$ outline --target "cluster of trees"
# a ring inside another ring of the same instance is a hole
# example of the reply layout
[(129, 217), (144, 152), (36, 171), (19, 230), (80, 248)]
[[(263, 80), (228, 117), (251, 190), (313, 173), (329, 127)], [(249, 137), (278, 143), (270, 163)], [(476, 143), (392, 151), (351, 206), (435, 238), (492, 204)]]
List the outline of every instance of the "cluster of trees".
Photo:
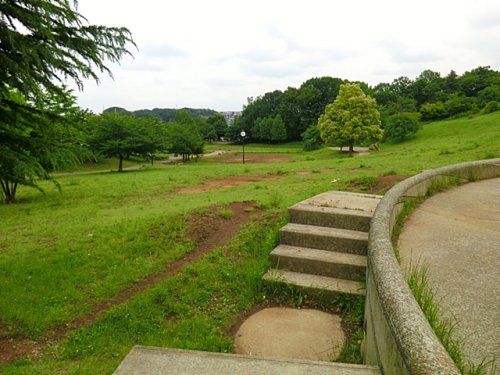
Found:
[[(437, 71), (425, 70), (414, 80), (407, 77), (396, 78), (392, 83), (380, 83), (374, 87), (362, 82), (356, 82), (364, 93), (376, 99), (377, 108), (381, 115), (381, 119), (386, 138), (403, 139), (418, 130), (420, 119), (428, 121), (480, 112), (487, 113), (500, 109), (500, 72), (486, 67), (478, 67), (459, 76), (453, 71), (443, 78)], [(298, 89), (291, 87), (284, 91), (273, 91), (256, 98), (250, 98), (241, 115), (229, 128), (227, 134), (230, 139), (236, 140), (242, 129), (248, 131), (252, 140), (274, 142), (275, 140), (260, 136), (271, 131), (262, 129), (263, 122), (271, 126), (269, 119), (279, 115), (284, 122), (286, 133), (286, 141), (304, 139), (306, 148), (312, 149), (318, 146), (319, 132), (314, 129), (320, 116), (324, 111), (326, 106), (334, 101), (338, 95), (340, 86), (349, 81), (330, 77), (313, 78), (303, 83)]]
[(90, 150), (95, 157), (104, 156), (118, 158), (118, 171), (123, 171), (123, 161), (133, 156), (149, 158), (153, 164), (156, 153), (171, 153), (182, 156), (185, 161), (189, 160), (191, 155), (198, 155), (203, 153), (204, 141), (195, 120), (187, 111), (179, 110), (173, 121), (167, 123), (150, 118), (135, 117), (128, 114), (116, 112), (104, 112), (100, 115), (90, 115), (84, 124), (83, 128)]
[(119, 159), (118, 171), (123, 171), (123, 160), (128, 159), (133, 155), (150, 158), (153, 163), (154, 153), (166, 150), (165, 143), (165, 129), (160, 126), (155, 120), (137, 118), (123, 114), (117, 113), (104, 113), (98, 116), (90, 115), (85, 126), (89, 148), (95, 156), (103, 155), (107, 157), (115, 157)]
[(179, 109), (163, 108), (165, 109), (156, 108), (151, 110), (145, 109), (130, 111), (120, 107), (111, 107), (104, 110), (103, 113), (111, 113), (120, 114), (142, 119), (146, 119), (164, 122), (179, 122), (178, 119), (188, 116), (191, 120), (188, 121), (190, 124), (194, 122), (203, 139), (208, 142), (219, 141), (225, 138), (228, 127), (225, 118), (222, 114), (210, 109), (201, 109), (187, 108)]
[(391, 83), (382, 83), (370, 88), (370, 93), (377, 101), (384, 121), (396, 113), (406, 112), (411, 113), (420, 113), (423, 120), (434, 120), (482, 111), (489, 112), (496, 110), (500, 101), (500, 72), (493, 70), (488, 67), (478, 67), (460, 76), (452, 70), (449, 74), (443, 77), (437, 72), (430, 70), (425, 70), (414, 80), (404, 77), (397, 78)]
[(271, 132), (259, 129), (264, 121), (269, 127), (273, 124), (272, 119), (279, 115), (284, 123), (286, 135), (285, 139), (278, 139), (281, 141), (300, 140), (303, 132), (311, 125), (316, 123), (320, 114), (324, 111), (326, 105), (330, 103), (336, 98), (341, 84), (345, 83), (343, 79), (328, 77), (313, 78), (303, 83), (298, 89), (291, 87), (284, 91), (277, 90), (256, 98), (250, 98), (241, 115), (237, 117), (228, 129), (227, 135), (229, 139), (237, 140), (241, 131), (245, 130), (249, 134), (251, 139), (267, 142), (277, 142), (278, 140), (263, 136)]
[(251, 129), (251, 133), (252, 139), (262, 142), (275, 142), (277, 143), (285, 141), (287, 138), (287, 134), (285, 125), (281, 115), (277, 114), (275, 117), (270, 116), (266, 117), (257, 119), (255, 125)]

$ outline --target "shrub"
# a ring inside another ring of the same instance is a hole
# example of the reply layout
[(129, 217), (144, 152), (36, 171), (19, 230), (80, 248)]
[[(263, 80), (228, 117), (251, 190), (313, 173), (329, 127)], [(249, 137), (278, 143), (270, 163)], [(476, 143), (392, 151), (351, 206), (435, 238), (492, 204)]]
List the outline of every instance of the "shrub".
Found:
[(410, 135), (415, 133), (419, 130), (420, 126), (419, 122), (420, 114), (416, 113), (402, 112), (389, 117), (388, 122), (384, 130), (386, 139), (394, 139), (402, 141)]
[(482, 113), (486, 114), (494, 112), (499, 110), (500, 109), (500, 105), (499, 102), (495, 101), (491, 101), (487, 103), (481, 111)]
[(455, 93), (449, 95), (447, 101), (443, 104), (445, 104), (445, 108), (448, 116), (452, 116), (469, 111), (472, 107), (474, 103), (474, 99), (463, 95), (459, 95)]
[(420, 113), (422, 114), (422, 118), (425, 120), (432, 120), (441, 119), (447, 117), (448, 114), (444, 103), (439, 101), (440, 102), (429, 103), (423, 104), (420, 109)]
[(304, 142), (303, 147), (304, 151), (310, 151), (315, 150), (321, 147), (321, 141), (320, 134), (318, 129), (316, 125), (311, 125), (301, 135)]

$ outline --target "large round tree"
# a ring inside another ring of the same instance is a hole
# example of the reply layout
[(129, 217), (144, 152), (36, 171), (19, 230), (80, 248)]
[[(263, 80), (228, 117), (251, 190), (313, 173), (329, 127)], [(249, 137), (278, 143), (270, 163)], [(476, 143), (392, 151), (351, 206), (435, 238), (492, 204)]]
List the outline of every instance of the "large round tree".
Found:
[(376, 142), (382, 139), (383, 133), (381, 126), (380, 114), (377, 109), (375, 100), (364, 93), (358, 84), (345, 84), (340, 87), (339, 94), (333, 103), (326, 106), (325, 111), (319, 118), (318, 123), (318, 127), (320, 135), (324, 142), (328, 144), (349, 147), (349, 155), (352, 156), (354, 145), (366, 142)]

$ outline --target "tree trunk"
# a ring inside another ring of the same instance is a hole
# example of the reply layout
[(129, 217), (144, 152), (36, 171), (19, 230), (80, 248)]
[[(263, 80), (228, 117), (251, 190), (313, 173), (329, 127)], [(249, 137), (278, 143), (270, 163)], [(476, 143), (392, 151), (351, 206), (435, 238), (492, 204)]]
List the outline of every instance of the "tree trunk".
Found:
[(154, 155), (152, 154), (150, 156), (151, 160), (151, 164), (153, 167), (154, 163)]
[(9, 204), (14, 203), (15, 203), (15, 198), (17, 187), (17, 183), (13, 183), (8, 181), (0, 180), (0, 184), (5, 197), (5, 203)]
[(353, 155), (354, 150), (353, 149), (353, 143), (350, 143), (349, 146), (349, 157), (352, 157)]
[(123, 156), (121, 155), (119, 155), (119, 161), (118, 172), (122, 172), (123, 170)]

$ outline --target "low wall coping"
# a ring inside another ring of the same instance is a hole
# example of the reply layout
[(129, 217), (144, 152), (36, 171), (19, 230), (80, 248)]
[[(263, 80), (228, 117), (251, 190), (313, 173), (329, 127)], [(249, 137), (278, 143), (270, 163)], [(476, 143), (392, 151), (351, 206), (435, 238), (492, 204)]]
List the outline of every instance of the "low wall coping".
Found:
[(389, 190), (381, 200), (374, 213), (369, 234), (368, 270), (372, 275), (385, 318), (392, 333), (401, 356), (410, 374), (459, 374), (457, 367), (435, 334), (414, 297), (406, 281), (395, 255), (391, 239), (392, 231), (395, 220), (394, 216), (397, 206), (404, 202), (407, 197), (424, 195), (428, 191), (430, 181), (441, 176), (466, 178), (467, 173), (474, 173), (478, 170), (478, 179), (500, 176), (500, 158), (480, 161), (468, 162), (426, 171), (402, 181)]

